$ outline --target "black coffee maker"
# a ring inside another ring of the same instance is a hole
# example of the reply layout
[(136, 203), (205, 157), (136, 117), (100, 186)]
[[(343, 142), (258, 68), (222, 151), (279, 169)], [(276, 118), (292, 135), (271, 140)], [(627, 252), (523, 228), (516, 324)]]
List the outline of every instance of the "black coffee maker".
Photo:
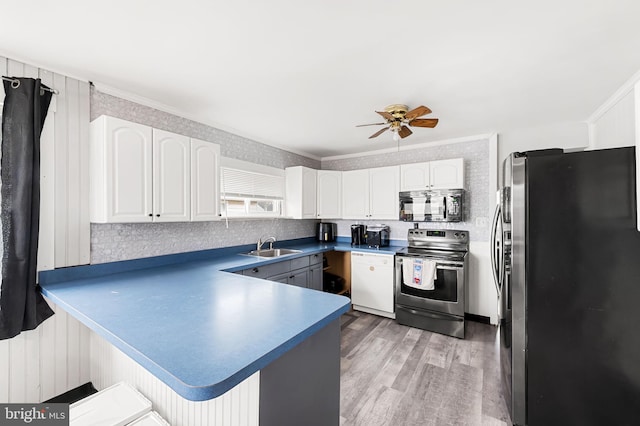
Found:
[(361, 245), (365, 244), (366, 225), (354, 224), (351, 227), (351, 246), (357, 245)]

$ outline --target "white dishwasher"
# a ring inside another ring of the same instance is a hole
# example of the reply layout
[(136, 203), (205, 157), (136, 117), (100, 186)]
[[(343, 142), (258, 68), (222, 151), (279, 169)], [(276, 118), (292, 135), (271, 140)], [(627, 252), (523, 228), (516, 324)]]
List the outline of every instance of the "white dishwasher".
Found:
[(385, 254), (358, 252), (351, 252), (351, 296), (353, 309), (375, 314), (391, 318), (395, 318), (394, 307), (394, 256), (389, 254)]

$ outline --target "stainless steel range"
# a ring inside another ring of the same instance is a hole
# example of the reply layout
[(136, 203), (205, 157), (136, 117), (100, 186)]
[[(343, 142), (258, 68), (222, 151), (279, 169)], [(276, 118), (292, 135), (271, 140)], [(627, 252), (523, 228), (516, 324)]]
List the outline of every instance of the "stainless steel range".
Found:
[(448, 230), (409, 229), (408, 234), (408, 247), (396, 252), (395, 280), (396, 284), (396, 322), (403, 324), (464, 339), (464, 328), (465, 290), (466, 286), (469, 242), (467, 231)]

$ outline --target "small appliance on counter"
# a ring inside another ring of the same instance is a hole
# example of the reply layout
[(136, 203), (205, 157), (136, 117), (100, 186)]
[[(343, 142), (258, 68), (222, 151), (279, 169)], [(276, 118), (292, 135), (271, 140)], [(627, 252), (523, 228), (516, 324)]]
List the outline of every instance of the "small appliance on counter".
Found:
[(365, 238), (366, 244), (370, 247), (376, 248), (388, 246), (389, 244), (389, 236), (390, 230), (389, 226), (380, 224), (378, 225), (368, 226), (366, 229)]
[(317, 224), (317, 240), (323, 242), (330, 242), (335, 241), (337, 234), (337, 227), (336, 223), (321, 222)]
[(351, 227), (351, 244), (352, 246), (365, 244), (365, 239), (366, 229), (365, 225), (357, 224), (353, 224)]

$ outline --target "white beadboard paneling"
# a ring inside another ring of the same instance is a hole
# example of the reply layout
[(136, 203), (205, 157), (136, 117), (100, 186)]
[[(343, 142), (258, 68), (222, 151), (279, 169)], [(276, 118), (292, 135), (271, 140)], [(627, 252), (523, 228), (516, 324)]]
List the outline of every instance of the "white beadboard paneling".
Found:
[(23, 403), (28, 402), (26, 399), (26, 389), (29, 384), (26, 381), (26, 371), (29, 366), (26, 355), (25, 340), (24, 334), (21, 334), (10, 340), (9, 347), (9, 357), (10, 361), (9, 372), (9, 387), (10, 393), (8, 402), (13, 403)]
[[(88, 201), (88, 147), (89, 101), (90, 91), (88, 82), (82, 82), (6, 58), (0, 56), (0, 74), (9, 76), (39, 78), (48, 86), (58, 90), (58, 94), (53, 96), (41, 138), (41, 212), (38, 260), (38, 269), (43, 270), (89, 263), (90, 251), (90, 231)], [(2, 97), (4, 101), (4, 91), (2, 87)]]
[(594, 149), (602, 149), (626, 146), (633, 146), (635, 143), (635, 117), (634, 113), (635, 109), (634, 91), (631, 90), (593, 123), (592, 135), (594, 139), (592, 143)]
[[(40, 217), (39, 240), (37, 266), (37, 270), (49, 270), (54, 268), (55, 248), (54, 216), (53, 214), (55, 181), (54, 180), (55, 140), (55, 122), (56, 117), (55, 109), (50, 105), (41, 136), (40, 147), (41, 152), (40, 179), (41, 204)], [(39, 76), (44, 84), (49, 87), (53, 87), (53, 74), (44, 70), (40, 70)], [(52, 104), (55, 97), (54, 94), (52, 97)]]
[[(24, 332), (14, 338), (0, 341), (0, 403), (37, 403), (51, 398), (89, 381), (89, 333), (87, 328), (48, 301), (56, 313), (42, 324), (38, 329)], [(67, 377), (67, 368), (71, 358), (77, 366), (71, 378)], [(74, 380), (77, 384), (69, 386)]]
[(99, 391), (120, 381), (127, 381), (152, 402), (153, 408), (173, 426), (257, 426), (259, 419), (259, 371), (222, 396), (208, 401), (189, 401), (178, 395), (166, 385), (119, 350), (92, 331), (90, 335), (91, 359), (91, 380)]
[(55, 372), (56, 357), (52, 356), (55, 352), (56, 337), (55, 335), (56, 327), (55, 322), (62, 314), (57, 313), (60, 311), (54, 304), (49, 303), (56, 314), (42, 323), (38, 329), (40, 336), (40, 353), (45, 355), (40, 357), (39, 361), (40, 367), (40, 385), (41, 395), (40, 400), (47, 400), (56, 396), (55, 387)]

